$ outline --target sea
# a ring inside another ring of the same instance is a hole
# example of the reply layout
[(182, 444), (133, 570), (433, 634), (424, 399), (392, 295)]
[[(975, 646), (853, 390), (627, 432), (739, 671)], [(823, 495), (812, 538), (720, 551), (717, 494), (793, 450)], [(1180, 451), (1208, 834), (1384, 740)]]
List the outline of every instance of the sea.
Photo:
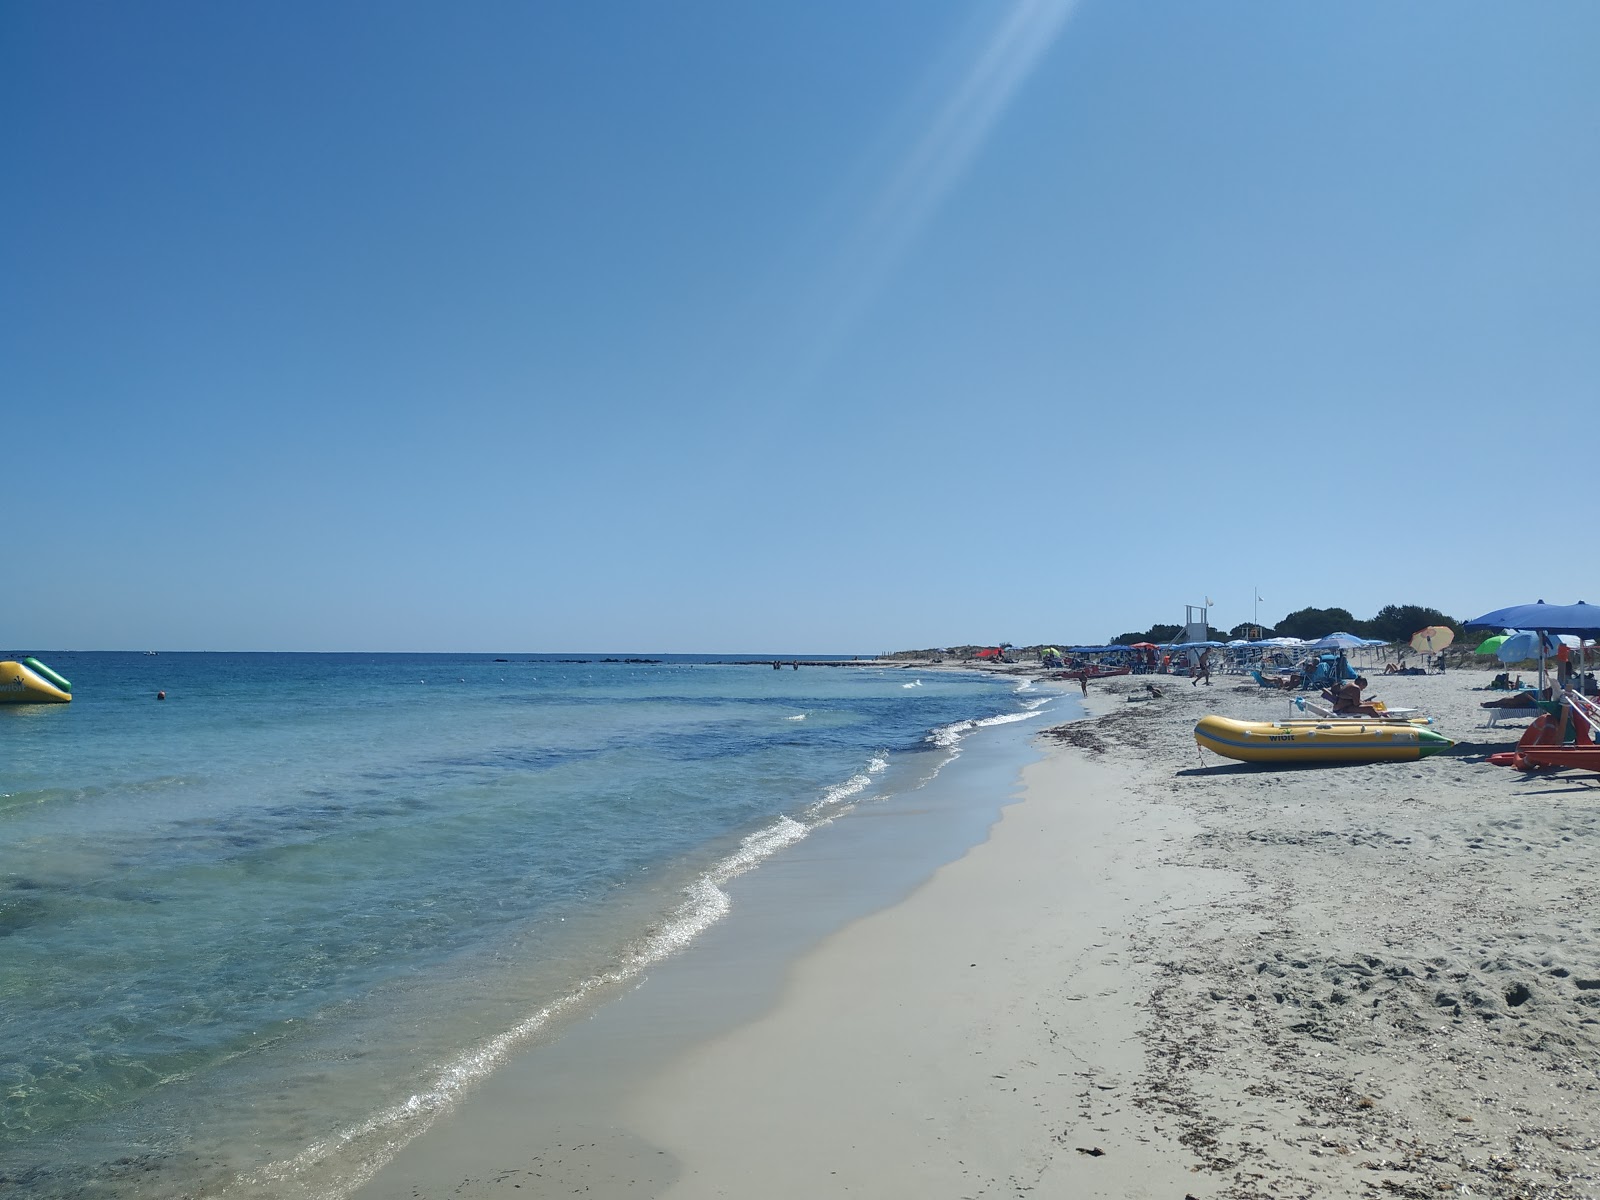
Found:
[(867, 665), (833, 666), (789, 655), (38, 653), (74, 686), (70, 705), (0, 705), (0, 1195), (23, 1197), (339, 1197), (512, 1056), (639, 983), (653, 965), (687, 949), (730, 912), (730, 882), (795, 849), (824, 826), (839, 829), (928, 785), (989, 730), (1059, 719), (1077, 704), (1025, 677)]

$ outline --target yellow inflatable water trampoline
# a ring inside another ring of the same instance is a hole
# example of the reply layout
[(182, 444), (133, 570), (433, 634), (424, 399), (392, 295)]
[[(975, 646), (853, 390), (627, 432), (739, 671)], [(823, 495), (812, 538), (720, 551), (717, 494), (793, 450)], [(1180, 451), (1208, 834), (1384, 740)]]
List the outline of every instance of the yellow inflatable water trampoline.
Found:
[(1335, 719), (1323, 721), (1240, 721), (1214, 715), (1203, 717), (1195, 726), (1194, 737), (1200, 747), (1238, 761), (1276, 764), (1411, 761), (1449, 749), (1455, 742), (1418, 725), (1402, 721)]
[(22, 660), (0, 662), (0, 704), (63, 703), (71, 701), (71, 683), (34, 658), (29, 657)]

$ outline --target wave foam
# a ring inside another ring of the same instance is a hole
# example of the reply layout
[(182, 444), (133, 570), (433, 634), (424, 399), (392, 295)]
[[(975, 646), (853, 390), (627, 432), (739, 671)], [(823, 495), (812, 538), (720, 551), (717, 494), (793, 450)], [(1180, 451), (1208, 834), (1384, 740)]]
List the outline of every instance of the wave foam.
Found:
[(1030, 711), (1002, 714), (978, 720), (973, 724), (977, 727), (988, 727), (1013, 723), (1031, 719), (1038, 714), (1034, 711)]
[(872, 783), (874, 777), (888, 768), (888, 759), (886, 754), (881, 752), (871, 759), (863, 771), (852, 776), (847, 780), (826, 790), (810, 811), (817, 815), (861, 793)]
[[(591, 977), (563, 996), (440, 1069), (426, 1089), (343, 1130), (327, 1140), (315, 1142), (290, 1159), (266, 1165), (240, 1179), (247, 1186), (268, 1183), (295, 1186), (295, 1194), (344, 1200), (378, 1173), (407, 1144), (427, 1131), (440, 1116), (456, 1105), (468, 1088), (485, 1078), (508, 1057), (512, 1050), (560, 1015), (580, 1004), (601, 987), (622, 982), (641, 968), (621, 969)], [(302, 1178), (337, 1155), (354, 1151), (358, 1158), (349, 1170), (342, 1173), (337, 1185), (333, 1181)]]
[[(290, 1159), (266, 1165), (240, 1180), (246, 1185), (287, 1185), (301, 1195), (345, 1200), (381, 1170), (404, 1146), (427, 1131), (439, 1117), (457, 1105), (469, 1089), (492, 1073), (516, 1048), (559, 1017), (577, 1007), (603, 989), (637, 978), (655, 963), (683, 949), (729, 912), (732, 902), (720, 885), (750, 870), (775, 853), (809, 835), (809, 826), (783, 815), (776, 822), (743, 838), (738, 849), (686, 886), (684, 899), (644, 940), (637, 950), (623, 958), (613, 969), (596, 974), (501, 1033), (441, 1067), (425, 1089), (322, 1141), (315, 1142)], [(354, 1154), (356, 1161), (336, 1184), (309, 1176), (338, 1156)], [(866, 771), (875, 775), (888, 767), (887, 757), (880, 755), (871, 760)], [(869, 783), (869, 774), (855, 778)]]
[[(749, 870), (779, 850), (804, 838), (810, 831), (805, 825), (787, 816), (780, 816), (774, 824), (744, 838), (738, 851), (726, 858), (711, 871), (710, 878), (722, 884)], [(718, 915), (727, 912), (725, 907)]]
[(926, 735), (925, 741), (944, 749), (957, 749), (962, 738), (974, 729), (1006, 724), (1029, 719), (1039, 715), (1034, 707), (1028, 711), (1000, 714), (984, 718), (959, 721), (936, 728)]

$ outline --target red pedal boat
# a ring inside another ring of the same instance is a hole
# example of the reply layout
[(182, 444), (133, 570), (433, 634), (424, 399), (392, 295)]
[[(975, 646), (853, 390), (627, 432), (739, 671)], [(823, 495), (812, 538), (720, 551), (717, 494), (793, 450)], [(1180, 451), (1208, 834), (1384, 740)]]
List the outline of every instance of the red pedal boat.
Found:
[(1513, 765), (1525, 770), (1577, 768), (1600, 772), (1600, 746), (1583, 746), (1551, 747), (1532, 748), (1519, 752), (1514, 758)]
[[(1560, 717), (1550, 713), (1542, 713), (1524, 733), (1514, 754), (1491, 755), (1491, 761), (1501, 765), (1510, 765), (1520, 770), (1582, 769), (1600, 772), (1600, 744), (1595, 743), (1595, 735), (1600, 732), (1600, 706), (1569, 688), (1562, 697), (1566, 710)], [(1569, 729), (1574, 740), (1566, 742)]]

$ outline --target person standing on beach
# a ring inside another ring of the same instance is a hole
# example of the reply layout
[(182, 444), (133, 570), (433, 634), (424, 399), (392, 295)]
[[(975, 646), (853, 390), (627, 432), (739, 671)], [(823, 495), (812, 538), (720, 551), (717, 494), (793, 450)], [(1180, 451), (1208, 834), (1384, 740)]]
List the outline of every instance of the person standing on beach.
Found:
[(1557, 666), (1555, 686), (1551, 699), (1557, 699), (1572, 683), (1574, 671), (1571, 662), (1571, 653), (1569, 647), (1563, 642), (1556, 653)]
[(1087, 668), (1079, 673), (1079, 681), (1083, 696), (1087, 697), (1087, 687), (1089, 676)]
[(1210, 648), (1205, 648), (1200, 653), (1191, 670), (1191, 686), (1196, 686), (1203, 680), (1207, 686), (1211, 686), (1209, 663)]

